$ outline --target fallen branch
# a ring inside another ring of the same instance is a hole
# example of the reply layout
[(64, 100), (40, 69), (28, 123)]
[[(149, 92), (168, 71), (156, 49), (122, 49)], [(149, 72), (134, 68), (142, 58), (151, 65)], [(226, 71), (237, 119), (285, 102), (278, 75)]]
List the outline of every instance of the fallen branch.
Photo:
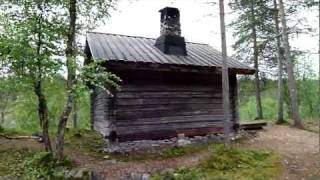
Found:
[(11, 139), (11, 138), (3, 134), (0, 134), (0, 137), (2, 137), (6, 139)]
[(38, 136), (9, 136), (2, 134), (0, 134), (0, 137), (2, 137), (6, 139), (11, 139), (9, 140), (14, 139), (32, 139), (39, 140), (42, 138)]

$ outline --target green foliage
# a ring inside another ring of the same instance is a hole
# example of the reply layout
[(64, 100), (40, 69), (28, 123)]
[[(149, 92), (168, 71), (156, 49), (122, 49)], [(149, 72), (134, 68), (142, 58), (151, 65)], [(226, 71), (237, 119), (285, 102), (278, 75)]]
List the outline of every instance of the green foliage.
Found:
[[(318, 96), (317, 87), (317, 81), (311, 78), (307, 79), (297, 80), (298, 95), (300, 112), (302, 119), (316, 119), (317, 115), (317, 98), (313, 98)], [(253, 84), (250, 80), (242, 79), (239, 82), (239, 101), (239, 105), (240, 119), (245, 121), (252, 120), (256, 117), (256, 113), (255, 108), (256, 108)], [(262, 98), (262, 105), (264, 112), (265, 119), (274, 120), (276, 119), (277, 109), (277, 95), (276, 93), (277, 89), (277, 85), (275, 80), (265, 80), (262, 84), (262, 90), (261, 94)], [(284, 83), (285, 87), (283, 92), (284, 94), (284, 118), (287, 119), (289, 118), (289, 95), (287, 86), (287, 82), (285, 79)]]
[(0, 177), (1, 177), (5, 176), (10, 175), (12, 167), (11, 169), (11, 166), (16, 163), (17, 163), (18, 157), (19, 154), (24, 152), (21, 150), (14, 149), (5, 145), (1, 145), (0, 148)]
[(51, 153), (38, 151), (24, 148), (20, 148), (11, 146), (1, 145), (0, 148), (0, 177), (6, 176), (10, 176), (19, 179), (37, 180), (40, 179), (58, 179), (54, 177), (56, 173), (63, 170), (69, 169), (73, 166), (70, 160), (67, 158), (60, 164), (56, 163), (56, 161), (54, 157)]
[(2, 18), (6, 19), (5, 23), (1, 24), (0, 43), (1, 54), (0, 54), (2, 61), (4, 61), (11, 74), (14, 74), (22, 80), (26, 80), (27, 82), (32, 83), (36, 80), (41, 80), (42, 78), (49, 77), (53, 74), (56, 74), (61, 67), (61, 62), (52, 56), (59, 55), (61, 48), (58, 44), (60, 43), (63, 37), (64, 27), (63, 18), (57, 15), (61, 12), (54, 8), (56, 1), (44, 2), (46, 1), (6, 1), (0, 5), (2, 12), (0, 15)]
[[(6, 120), (2, 127), (17, 129), (15, 130), (29, 132), (29, 134), (39, 131), (39, 126), (37, 110), (37, 98), (33, 93), (33, 89), (25, 88), (24, 84), (17, 85), (15, 90), (10, 92), (15, 95), (15, 98), (11, 100), (8, 105), (8, 109), (12, 109), (6, 113)], [(65, 80), (60, 76), (54, 76), (53, 78), (45, 80), (43, 86), (47, 100), (48, 105), (49, 109), (50, 129), (52, 132), (56, 132), (57, 121), (60, 116), (63, 106), (65, 102), (65, 95), (64, 97), (65, 89)], [(88, 90), (82, 91), (77, 100), (79, 108), (78, 113), (78, 128), (85, 129), (89, 129), (90, 125), (90, 106), (89, 99), (90, 95)], [(10, 82), (15, 83), (15, 80)], [(73, 126), (70, 123), (69, 126)]]
[[(6, 112), (5, 117), (9, 120), (5, 122), (4, 126), (14, 128), (26, 130), (33, 132), (38, 131), (39, 122), (38, 117), (38, 100), (34, 93), (34, 88), (35, 84), (41, 82), (42, 86), (41, 90), (45, 95), (49, 111), (50, 127), (54, 132), (65, 103), (66, 81), (60, 74), (66, 65), (63, 57), (65, 48), (63, 44), (65, 40), (68, 18), (67, 14), (69, 1), (16, 1), (4, 0), (0, 5), (1, 12), (0, 19), (4, 20), (0, 25), (0, 43), (1, 73), (7, 77), (13, 77), (15, 81), (4, 78), (0, 79), (0, 110), (7, 108), (8, 105), (12, 112)], [(76, 102), (80, 104), (79, 120), (78, 127), (85, 128), (89, 128), (89, 91), (87, 85), (93, 85), (98, 86), (110, 91), (119, 89), (118, 83), (120, 79), (95, 62), (82, 68), (78, 68), (79, 72), (73, 89), (76, 94)], [(114, 1), (96, 0), (91, 1), (77, 1), (77, 33), (82, 33), (95, 27), (108, 15), (108, 10), (114, 7)], [(16, 91), (8, 90), (2, 86), (5, 82), (16, 87)], [(11, 100), (7, 104), (3, 99), (12, 96), (17, 99)], [(93, 13), (92, 9), (96, 9)], [(9, 93), (1, 93), (4, 91)]]
[(189, 180), (193, 179), (228, 180), (256, 180), (275, 179), (279, 174), (281, 170), (281, 162), (278, 156), (271, 151), (263, 150), (259, 150), (237, 149), (236, 148), (226, 149), (222, 146), (214, 146), (212, 153), (210, 157), (202, 161), (198, 166), (190, 168), (182, 168), (175, 171), (167, 173), (163, 175), (156, 174), (152, 179), (157, 180)]
[(29, 153), (24, 153), (22, 157), (18, 157), (20, 158), (19, 163), (15, 164), (14, 170), (12, 175), (15, 177), (20, 177), (18, 178), (26, 179), (35, 180), (43, 178), (46, 179), (55, 179), (54, 176), (56, 173), (58, 167), (64, 169), (71, 168), (71, 162), (67, 159), (61, 163), (59, 165), (57, 162), (52, 153), (46, 152), (27, 152)]
[(234, 30), (233, 35), (236, 39), (235, 43), (233, 47), (236, 52), (237, 59), (238, 59), (247, 63), (252, 63), (253, 49), (252, 45), (253, 41), (252, 33), (254, 28), (256, 31), (258, 45), (259, 58), (264, 59), (264, 61), (260, 61), (259, 65), (274, 66), (275, 57), (274, 55), (276, 51), (275, 48), (275, 42), (273, 41), (275, 34), (275, 30), (273, 20), (274, 12), (272, 8), (272, 0), (262, 0), (258, 1), (254, 0), (234, 0), (229, 4), (233, 12), (237, 13), (237, 17), (231, 24)]
[(30, 132), (19, 129), (9, 128), (2, 128), (2, 131), (0, 128), (0, 134), (2, 134), (6, 136), (17, 136), (30, 135)]
[[(114, 91), (116, 91), (120, 89), (119, 83), (121, 82), (121, 79), (114, 74), (110, 72), (107, 71), (107, 70), (101, 62), (104, 62), (102, 61), (97, 60), (95, 61), (90, 63), (82, 68), (79, 79), (83, 80), (81, 81), (83, 82), (79, 84), (86, 85), (81, 87), (87, 88), (90, 87), (95, 87), (93, 86), (99, 87), (104, 90), (109, 92), (110, 93)], [(82, 88), (77, 88), (80, 89)]]

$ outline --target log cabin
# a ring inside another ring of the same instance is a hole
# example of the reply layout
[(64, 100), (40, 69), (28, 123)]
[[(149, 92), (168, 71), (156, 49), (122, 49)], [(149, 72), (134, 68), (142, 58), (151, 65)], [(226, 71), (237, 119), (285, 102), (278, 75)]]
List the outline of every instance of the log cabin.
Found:
[[(110, 94), (97, 87), (93, 87), (93, 92), (91, 96), (91, 121), (94, 129), (102, 134), (106, 139), (123, 141), (149, 139), (161, 139), (174, 137), (178, 134), (183, 134), (187, 136), (204, 135), (212, 133), (220, 133), (223, 129), (222, 84), (221, 68), (222, 64), (222, 57), (220, 52), (206, 44), (188, 42), (181, 36), (180, 19), (180, 13), (177, 8), (167, 7), (160, 10), (160, 38), (151, 38), (92, 32), (88, 32), (86, 36), (85, 55), (85, 64), (95, 61), (103, 61), (103, 65), (110, 71), (122, 79), (121, 90)], [(239, 120), (237, 100), (237, 74), (254, 74), (254, 69), (228, 56), (228, 66), (230, 90), (231, 116), (231, 129), (236, 131), (239, 126)]]

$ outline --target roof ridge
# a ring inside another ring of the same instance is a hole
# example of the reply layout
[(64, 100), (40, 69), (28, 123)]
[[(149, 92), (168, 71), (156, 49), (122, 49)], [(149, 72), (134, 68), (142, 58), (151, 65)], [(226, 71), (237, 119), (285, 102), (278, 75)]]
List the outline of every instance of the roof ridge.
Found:
[[(156, 40), (156, 38), (147, 37), (141, 36), (128, 35), (120, 34), (113, 33), (99, 32), (89, 31), (85, 34), (93, 33), (100, 34), (110, 35), (117, 36), (122, 36), (136, 38), (140, 38), (151, 39)], [(186, 43), (195, 44), (210, 46), (209, 44), (203, 43), (194, 42), (186, 41)]]
[(87, 34), (92, 33), (103, 34), (117, 36), (124, 36), (128, 37), (141, 38), (151, 39), (155, 39), (155, 38), (140, 36), (128, 35), (120, 34), (112, 33), (100, 32), (88, 31)]

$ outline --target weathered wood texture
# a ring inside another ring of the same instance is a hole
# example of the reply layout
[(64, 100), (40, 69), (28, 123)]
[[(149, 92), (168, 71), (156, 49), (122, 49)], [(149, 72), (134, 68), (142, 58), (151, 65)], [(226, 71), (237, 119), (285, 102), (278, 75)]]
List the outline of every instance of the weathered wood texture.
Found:
[(253, 122), (244, 122), (240, 124), (240, 128), (244, 130), (256, 130), (263, 129), (264, 126), (267, 126), (267, 122), (265, 121), (255, 121)]
[(103, 89), (95, 87), (94, 90), (93, 94), (91, 97), (91, 106), (93, 107), (91, 110), (91, 117), (93, 120), (93, 128), (100, 133), (105, 136), (108, 136), (114, 128), (114, 125), (113, 120), (110, 116), (110, 98), (106, 91), (103, 90)]
[[(205, 74), (185, 72), (167, 72), (127, 70), (123, 71), (116, 71), (112, 71), (122, 78), (121, 91), (114, 94), (114, 97), (108, 97), (106, 93), (95, 91), (93, 112), (94, 124), (94, 128), (106, 136), (112, 131), (116, 132), (120, 141), (139, 139), (157, 139), (173, 137), (180, 133), (184, 133), (191, 136), (196, 135), (203, 135), (209, 133), (213, 133), (222, 132), (223, 115), (222, 100), (221, 76), (215, 73), (209, 74)], [(238, 121), (238, 114), (236, 106), (236, 99), (237, 95), (236, 84), (236, 76), (230, 76), (231, 118), (235, 125)]]

